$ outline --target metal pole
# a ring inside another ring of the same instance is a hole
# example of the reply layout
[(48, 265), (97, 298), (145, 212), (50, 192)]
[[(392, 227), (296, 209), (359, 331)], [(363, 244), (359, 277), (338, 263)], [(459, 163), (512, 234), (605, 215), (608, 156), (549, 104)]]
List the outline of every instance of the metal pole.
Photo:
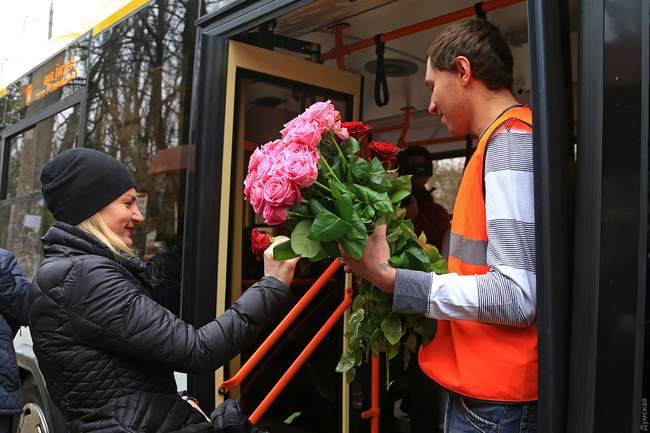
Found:
[(529, 0), (528, 5), (529, 40), (532, 77), (535, 199), (537, 278), (537, 322), (538, 326), (539, 384), (538, 416), (540, 433), (563, 433), (566, 427), (567, 379), (569, 351), (571, 290), (572, 284), (572, 232), (574, 193), (574, 169), (572, 122), (572, 96), (568, 16), (568, 6), (565, 0)]

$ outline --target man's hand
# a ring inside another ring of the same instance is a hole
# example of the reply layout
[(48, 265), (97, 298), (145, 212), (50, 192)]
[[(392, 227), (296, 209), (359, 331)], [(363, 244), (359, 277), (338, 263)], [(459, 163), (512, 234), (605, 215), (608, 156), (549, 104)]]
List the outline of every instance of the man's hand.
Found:
[(264, 275), (274, 277), (286, 284), (288, 286), (290, 286), (293, 279), (295, 270), (299, 257), (287, 260), (275, 260), (274, 258), (273, 251), (274, 247), (283, 242), (284, 242), (290, 239), (285, 236), (276, 236), (274, 241), (264, 252)]
[(394, 289), (396, 269), (389, 265), (390, 253), (390, 249), (386, 239), (386, 231), (387, 225), (375, 226), (375, 230), (372, 235), (368, 237), (365, 248), (363, 257), (358, 260), (353, 259), (347, 255), (342, 247), (342, 255), (345, 262), (345, 271), (353, 273), (369, 281), (375, 286), (388, 293), (392, 293)]

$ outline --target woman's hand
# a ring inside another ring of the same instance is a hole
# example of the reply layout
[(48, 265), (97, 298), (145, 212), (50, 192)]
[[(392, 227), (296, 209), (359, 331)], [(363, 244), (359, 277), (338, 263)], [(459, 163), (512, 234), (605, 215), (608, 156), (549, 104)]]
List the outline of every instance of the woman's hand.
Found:
[(273, 249), (277, 245), (290, 239), (285, 236), (278, 236), (274, 238), (274, 242), (265, 250), (263, 255), (264, 259), (264, 275), (274, 277), (286, 284), (288, 286), (290, 286), (293, 279), (296, 266), (300, 258), (296, 258), (287, 260), (274, 260)]

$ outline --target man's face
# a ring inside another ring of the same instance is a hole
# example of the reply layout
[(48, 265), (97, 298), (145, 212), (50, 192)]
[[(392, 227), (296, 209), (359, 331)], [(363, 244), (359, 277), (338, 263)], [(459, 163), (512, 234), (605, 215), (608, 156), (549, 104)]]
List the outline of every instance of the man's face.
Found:
[(427, 59), (425, 85), (430, 89), (431, 93), (429, 108), (429, 112), (434, 116), (438, 115), (441, 116), (441, 121), (448, 129), (452, 135), (458, 136), (467, 134), (470, 130), (470, 117), (469, 108), (464, 100), (464, 89), (458, 74), (446, 71), (440, 71), (431, 67), (430, 59)]

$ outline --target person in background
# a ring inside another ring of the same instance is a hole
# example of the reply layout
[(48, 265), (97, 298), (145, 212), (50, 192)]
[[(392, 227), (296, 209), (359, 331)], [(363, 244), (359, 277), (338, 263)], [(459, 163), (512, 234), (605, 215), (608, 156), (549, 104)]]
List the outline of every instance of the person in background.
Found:
[(76, 148), (62, 153), (48, 162), (41, 172), (42, 193), (48, 208), (57, 221), (42, 238), (45, 259), (40, 265), (33, 287), (30, 315), (34, 349), (52, 399), (62, 412), (71, 432), (135, 432), (182, 433), (214, 432), (214, 427), (196, 405), (178, 395), (173, 372), (201, 373), (214, 371), (257, 340), (265, 329), (287, 312), (297, 298), (290, 288), (297, 260), (277, 261), (273, 259), (273, 244), (264, 253), (264, 277), (250, 288), (224, 313), (213, 321), (198, 329), (186, 323), (152, 299), (144, 263), (132, 250), (132, 231), (144, 219), (137, 205), (135, 181), (125, 166), (107, 154), (90, 149)]
[(407, 216), (413, 221), (416, 234), (425, 233), (428, 243), (437, 247), (440, 252), (443, 246), (443, 242), (449, 228), (450, 218), (446, 209), (434, 201), (431, 191), (426, 188), (426, 183), (433, 174), (433, 170), (430, 153), (423, 147), (419, 146), (413, 146), (400, 151), (398, 155), (398, 171), (400, 175), (411, 175), (412, 193), (406, 200)]
[(18, 331), (19, 327), (28, 325), (28, 309), (31, 284), (23, 275), (13, 253), (4, 249), (0, 249), (0, 433), (10, 433), (14, 416), (21, 412), (23, 404), (21, 397), (20, 384), (13, 343), (13, 339)]
[(537, 417), (538, 373), (536, 313), (536, 278), (532, 132), (532, 114), (529, 108), (518, 103), (511, 92), (513, 63), (511, 50), (500, 31), (484, 18), (455, 22), (440, 33), (429, 48), (425, 84), (431, 92), (429, 112), (439, 117), (453, 136), (473, 135), (479, 138), (477, 148), (465, 169), (454, 207), (448, 264), (449, 273), (444, 275), (392, 268), (388, 263), (390, 257), (385, 225), (378, 226), (367, 241), (364, 255), (361, 260), (344, 259), (352, 271), (386, 292), (393, 293), (393, 312), (419, 314), (439, 320), (434, 340), (421, 348), (418, 359), (425, 374), (446, 389), (445, 433), (460, 433), (483, 431), (498, 431), (504, 433), (535, 433)]

